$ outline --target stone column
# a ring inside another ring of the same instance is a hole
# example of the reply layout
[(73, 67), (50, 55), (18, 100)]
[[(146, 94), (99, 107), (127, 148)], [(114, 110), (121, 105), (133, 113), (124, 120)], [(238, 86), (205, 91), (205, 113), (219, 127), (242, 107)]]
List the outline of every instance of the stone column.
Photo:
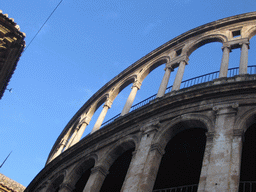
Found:
[(164, 70), (165, 70), (165, 73), (160, 86), (156, 97), (157, 98), (164, 96), (169, 80), (171, 72), (172, 71), (173, 71), (172, 67), (171, 66), (167, 66), (167, 63), (166, 66)]
[(108, 172), (106, 168), (102, 166), (98, 166), (91, 169), (91, 173), (89, 178), (83, 191), (84, 192), (99, 192), (103, 183)]
[(248, 58), (248, 52), (249, 46), (249, 42), (247, 43), (243, 43), (239, 44), (241, 45), (241, 53), (240, 60), (239, 71), (239, 75), (246, 74), (247, 74)]
[(234, 159), (238, 156), (241, 151), (239, 152), (240, 148), (239, 147), (239, 139), (235, 139), (234, 134), (234, 128), (235, 120), (238, 104), (235, 103), (231, 105), (224, 105), (216, 106), (212, 109), (216, 112), (215, 129), (215, 133), (213, 137), (213, 141), (207, 170), (205, 186), (205, 191), (214, 192), (224, 191), (227, 192), (237, 192), (238, 187), (240, 182), (235, 183), (237, 180), (236, 176), (240, 169), (240, 158)]
[(185, 68), (185, 65), (188, 63), (184, 60), (182, 60), (181, 62), (180, 60), (179, 66), (175, 79), (172, 89), (172, 91), (175, 91), (180, 89), (180, 87), (182, 80)]
[(86, 117), (86, 118), (82, 120), (80, 124), (79, 123), (78, 128), (79, 128), (74, 138), (71, 142), (70, 146), (69, 147), (73, 146), (75, 144), (80, 141), (81, 138), (84, 132), (86, 127), (89, 123), (90, 122), (90, 118)]
[(210, 160), (211, 148), (212, 150), (213, 142), (214, 132), (206, 132), (206, 144), (204, 154), (202, 165), (200, 177), (198, 188), (198, 192), (205, 192), (206, 181), (208, 168)]
[(229, 54), (231, 50), (231, 47), (230, 46), (226, 46), (224, 47), (223, 45), (222, 50), (223, 52), (221, 64), (219, 76), (219, 78), (226, 77), (227, 77), (228, 70), (229, 60)]
[(240, 173), (241, 168), (242, 150), (242, 146), (244, 133), (243, 130), (238, 129), (234, 129), (233, 132), (232, 152), (231, 165), (231, 172), (230, 170), (231, 176), (230, 175), (231, 180), (230, 183), (230, 187), (231, 191), (237, 192), (239, 191)]
[(126, 114), (129, 113), (131, 107), (135, 98), (137, 92), (140, 88), (141, 84), (140, 82), (136, 80), (133, 85), (132, 88), (132, 89), (128, 98), (123, 109), (121, 113), (121, 117), (122, 116)]
[(101, 126), (104, 119), (109, 108), (111, 107), (112, 103), (110, 100), (107, 100), (104, 105), (100, 115), (99, 116), (91, 132), (91, 134), (98, 130)]
[(148, 156), (146, 160), (144, 169), (142, 175), (143, 173), (143, 176), (139, 184), (139, 188), (138, 188), (137, 192), (152, 192), (156, 178), (161, 161), (163, 154), (165, 153), (164, 150), (160, 144), (152, 144)]
[(65, 139), (63, 139), (59, 144), (58, 148), (56, 153), (52, 156), (51, 161), (61, 154), (63, 150), (66, 145), (67, 140)]
[[(144, 177), (149, 177), (148, 168), (154, 165), (148, 165), (146, 162), (149, 155), (153, 139), (157, 131), (159, 126), (158, 122), (152, 124), (144, 126), (141, 130), (143, 132), (141, 138), (141, 139), (136, 151), (133, 153), (133, 157), (131, 162), (124, 182), (122, 187), (121, 192), (131, 192), (144, 190), (147, 191), (146, 189), (150, 189), (147, 187), (141, 186), (142, 179), (146, 178)], [(139, 188), (142, 187), (142, 189)]]

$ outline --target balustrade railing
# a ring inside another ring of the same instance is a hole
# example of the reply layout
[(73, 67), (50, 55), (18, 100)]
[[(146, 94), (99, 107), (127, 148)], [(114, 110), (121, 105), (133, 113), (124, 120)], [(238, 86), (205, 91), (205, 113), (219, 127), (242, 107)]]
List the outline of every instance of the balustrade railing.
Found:
[(239, 192), (255, 192), (256, 190), (256, 181), (240, 181), (239, 190)]
[[(192, 184), (194, 185), (190, 185), (175, 187), (162, 189), (158, 189), (151, 191), (154, 192), (197, 192), (198, 184)], [(256, 181), (240, 181), (239, 188), (239, 192), (255, 192), (256, 190)]]
[[(209, 73), (199, 76), (186, 80), (181, 82), (181, 86), (180, 89), (191, 87), (191, 86), (207, 82), (213, 81), (213, 80), (218, 78), (219, 74), (219, 71), (214, 71), (216, 72)], [(155, 94), (144, 100), (132, 106), (130, 111), (136, 110), (137, 109), (147, 104), (151, 101), (155, 99), (157, 94)], [(228, 72), (227, 77), (232, 77), (239, 74), (239, 67), (234, 67), (236, 68), (232, 68), (228, 69)], [(251, 65), (253, 66), (248, 66), (248, 74), (256, 74), (256, 65)], [(119, 114), (115, 116), (102, 124), (102, 126), (112, 122), (113, 121), (121, 115)], [(166, 88), (166, 92), (164, 93), (168, 93), (171, 92), (172, 86), (170, 86)]]
[(190, 185), (175, 187), (163, 189), (158, 189), (151, 191), (154, 192), (197, 192), (198, 184), (192, 184), (194, 185)]

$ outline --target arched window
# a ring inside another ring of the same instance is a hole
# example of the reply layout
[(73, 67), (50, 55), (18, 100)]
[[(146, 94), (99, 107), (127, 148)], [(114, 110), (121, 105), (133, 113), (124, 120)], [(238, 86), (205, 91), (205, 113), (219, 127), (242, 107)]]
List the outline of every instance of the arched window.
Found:
[(245, 133), (242, 151), (241, 171), (240, 174), (240, 181), (239, 192), (254, 191), (256, 191), (256, 162), (256, 139), (255, 141), (256, 135), (256, 123), (255, 123), (249, 127)]
[[(154, 187), (154, 189), (158, 189), (175, 188), (175, 187), (191, 185), (198, 184), (200, 176), (205, 146), (206, 140), (205, 129), (199, 128), (192, 128), (179, 133), (170, 140), (166, 146), (165, 153), (162, 158), (160, 166), (158, 172)], [(197, 186), (193, 186), (188, 189), (190, 191), (196, 191)]]
[(100, 191), (101, 192), (120, 192), (121, 189), (127, 172), (132, 158), (132, 153), (134, 150), (134, 148), (133, 148), (126, 151), (120, 156), (118, 157), (112, 165), (109, 170), (109, 173), (105, 179)]

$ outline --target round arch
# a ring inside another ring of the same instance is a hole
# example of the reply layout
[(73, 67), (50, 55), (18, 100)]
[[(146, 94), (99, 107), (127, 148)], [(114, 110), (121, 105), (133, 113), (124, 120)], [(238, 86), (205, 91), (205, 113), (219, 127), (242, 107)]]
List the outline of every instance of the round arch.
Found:
[(109, 97), (109, 93), (104, 94), (98, 101), (97, 101), (91, 105), (91, 106), (87, 114), (90, 119), (93, 115), (104, 102), (106, 102), (106, 101)]
[(96, 154), (89, 154), (88, 156), (84, 158), (77, 162), (75, 166), (70, 170), (65, 178), (64, 182), (68, 183), (71, 186), (75, 188), (75, 187), (77, 183), (86, 171), (90, 170), (96, 163), (98, 158)]
[(239, 129), (244, 131), (245, 133), (247, 129), (254, 123), (256, 123), (256, 108), (254, 108), (249, 110), (248, 110), (239, 116), (236, 120), (235, 125), (235, 129)]
[(162, 125), (158, 133), (155, 137), (155, 141), (154, 144), (159, 144), (164, 148), (171, 139), (180, 132), (191, 128), (203, 128), (207, 131), (212, 131), (214, 124), (212, 120), (208, 117), (204, 115), (198, 114), (186, 114), (173, 119), (172, 120), (167, 122)]
[[(135, 148), (135, 151), (139, 141), (138, 137), (133, 135), (134, 136), (128, 136), (122, 139), (121, 139), (117, 142), (110, 146), (110, 149), (105, 152), (102, 159), (98, 161), (98, 164), (102, 164), (106, 165), (104, 167), (108, 168), (113, 164), (116, 159), (126, 151), (130, 149)], [(107, 162), (107, 166), (106, 164)]]
[(138, 76), (138, 80), (142, 83), (145, 78), (155, 69), (161, 65), (165, 63), (169, 63), (170, 61), (170, 57), (168, 56), (163, 56), (155, 60), (150, 62), (150, 64), (148, 64), (146, 68), (141, 72), (143, 73)]
[(124, 80), (117, 86), (116, 87), (115, 89), (114, 87), (114, 91), (112, 87), (113, 92), (110, 94), (109, 95), (109, 99), (110, 97), (111, 101), (115, 101), (114, 100), (118, 95), (121, 91), (131, 84), (135, 82), (137, 78), (137, 75), (133, 75), (129, 77)]
[(195, 50), (204, 45), (210, 43), (214, 42), (218, 42), (223, 43), (227, 41), (228, 39), (227, 37), (221, 34), (211, 34), (213, 35), (205, 36), (203, 37), (198, 39), (189, 46), (184, 48), (182, 51), (182, 54), (187, 54), (185, 55), (190, 56)]
[(248, 36), (249, 40), (256, 35), (256, 26), (254, 26), (252, 27), (246, 31), (246, 36)]

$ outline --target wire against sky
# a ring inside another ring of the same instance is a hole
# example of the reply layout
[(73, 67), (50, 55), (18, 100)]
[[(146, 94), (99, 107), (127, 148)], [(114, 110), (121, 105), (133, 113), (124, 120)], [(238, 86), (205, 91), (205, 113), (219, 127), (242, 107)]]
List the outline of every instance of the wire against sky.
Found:
[(27, 45), (23, 53), (27, 50), (30, 45), (39, 33), (50, 18), (59, 6), (62, 2), (64, 0), (61, 0), (51, 13), (44, 23), (43, 24), (35, 35), (29, 43), (28, 46)]

